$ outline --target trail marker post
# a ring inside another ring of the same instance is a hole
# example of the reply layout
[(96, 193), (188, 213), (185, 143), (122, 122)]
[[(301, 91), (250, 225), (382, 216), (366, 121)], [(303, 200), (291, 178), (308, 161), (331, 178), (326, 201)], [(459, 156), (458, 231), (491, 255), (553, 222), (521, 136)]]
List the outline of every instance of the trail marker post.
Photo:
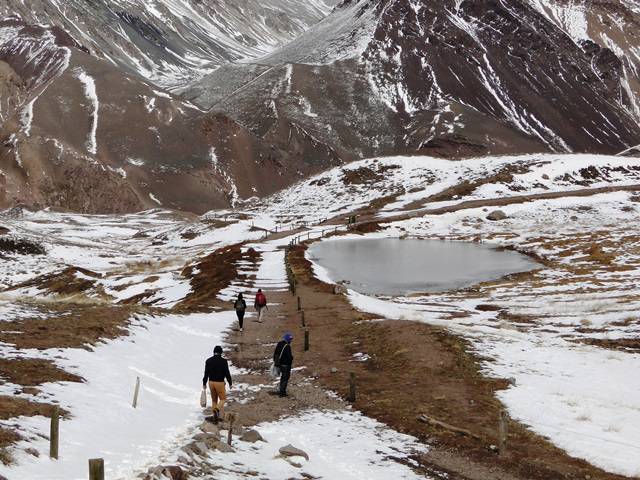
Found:
[(355, 402), (356, 398), (356, 377), (355, 373), (351, 372), (350, 374), (349, 381), (349, 393), (348, 398), (347, 400), (352, 403)]
[(59, 455), (59, 416), (60, 414), (58, 406), (55, 406), (51, 417), (50, 436), (50, 458), (57, 460)]
[(499, 454), (503, 456), (506, 452), (507, 444), (507, 434), (508, 436), (507, 427), (507, 417), (505, 412), (501, 410), (499, 417), (498, 433), (499, 435)]
[(105, 480), (104, 461), (101, 457), (98, 459), (89, 459), (89, 480)]
[(136, 377), (136, 381), (134, 391), (132, 406), (134, 409), (137, 408), (138, 400), (140, 385), (140, 376)]
[(297, 310), (300, 311), (301, 311), (301, 299), (299, 295), (297, 298)]
[(228, 433), (227, 442), (230, 447), (232, 444), (232, 438), (233, 426), (236, 419), (236, 414), (232, 413), (231, 413), (227, 416), (229, 423)]
[(305, 330), (304, 335), (304, 351), (308, 351), (309, 349), (309, 330)]

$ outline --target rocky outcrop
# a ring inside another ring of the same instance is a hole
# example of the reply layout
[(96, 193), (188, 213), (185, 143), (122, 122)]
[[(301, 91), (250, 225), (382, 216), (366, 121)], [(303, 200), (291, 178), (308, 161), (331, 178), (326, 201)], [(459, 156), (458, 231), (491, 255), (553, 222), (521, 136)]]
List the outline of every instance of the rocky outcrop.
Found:
[(508, 218), (508, 217), (504, 211), (500, 210), (496, 210), (489, 213), (486, 217), (486, 219), (493, 221), (498, 221), (503, 220)]
[(255, 443), (260, 441), (264, 442), (265, 441), (259, 432), (255, 430), (251, 429), (242, 433), (241, 437), (240, 435), (240, 440), (246, 442), (251, 443)]
[(282, 447), (279, 450), (280, 455), (287, 457), (302, 457), (309, 461), (309, 455), (302, 450), (290, 444)]

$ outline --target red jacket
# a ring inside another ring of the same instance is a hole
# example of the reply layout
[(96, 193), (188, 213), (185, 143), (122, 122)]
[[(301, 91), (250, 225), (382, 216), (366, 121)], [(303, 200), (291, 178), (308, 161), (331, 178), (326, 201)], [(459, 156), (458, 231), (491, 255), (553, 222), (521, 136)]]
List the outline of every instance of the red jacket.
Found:
[(257, 307), (263, 307), (267, 305), (267, 302), (266, 297), (263, 292), (260, 292), (256, 294), (255, 301), (254, 305)]

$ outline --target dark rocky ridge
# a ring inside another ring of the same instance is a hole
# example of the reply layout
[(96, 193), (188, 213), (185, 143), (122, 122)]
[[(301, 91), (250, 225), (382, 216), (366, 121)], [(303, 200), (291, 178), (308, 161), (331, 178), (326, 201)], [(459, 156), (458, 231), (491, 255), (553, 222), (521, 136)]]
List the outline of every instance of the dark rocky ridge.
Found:
[[(450, 156), (543, 151), (571, 151), (617, 153), (640, 140), (640, 111), (634, 111), (634, 92), (627, 92), (622, 84), (637, 82), (636, 65), (629, 76), (629, 59), (593, 40), (572, 38), (563, 27), (527, 1), (503, 1), (351, 0), (343, 2), (332, 15), (349, 19), (338, 23), (331, 16), (290, 44), (261, 60), (267, 67), (246, 66), (238, 76), (246, 78), (243, 86), (222, 93), (208, 88), (224, 82), (225, 69), (217, 70), (190, 91), (192, 101), (223, 111), (260, 136), (274, 122), (276, 105), (279, 123), (285, 117), (306, 129), (347, 157), (418, 153)], [(584, 6), (591, 23), (600, 22), (603, 28), (622, 11), (629, 25), (637, 25), (640, 15), (622, 0), (599, 6)], [(637, 47), (630, 36), (627, 48)], [(580, 2), (571, 2), (571, 8), (580, 8)], [(541, 3), (558, 8), (552, 0)], [(353, 56), (343, 53), (355, 49)]]

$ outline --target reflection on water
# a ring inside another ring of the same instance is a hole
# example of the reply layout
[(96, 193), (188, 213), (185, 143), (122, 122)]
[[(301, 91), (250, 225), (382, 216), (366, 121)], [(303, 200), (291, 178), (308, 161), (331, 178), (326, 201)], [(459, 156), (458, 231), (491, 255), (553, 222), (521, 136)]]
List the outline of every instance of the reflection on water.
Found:
[(365, 294), (402, 295), (414, 292), (427, 292), (451, 290), (465, 287), (484, 281), (497, 279), (508, 274), (532, 270), (541, 266), (526, 256), (516, 252), (499, 250), (483, 244), (431, 240), (382, 238), (378, 239), (358, 239), (322, 241), (311, 246), (309, 252), (312, 259), (326, 270), (333, 281), (347, 281), (349, 288)]

